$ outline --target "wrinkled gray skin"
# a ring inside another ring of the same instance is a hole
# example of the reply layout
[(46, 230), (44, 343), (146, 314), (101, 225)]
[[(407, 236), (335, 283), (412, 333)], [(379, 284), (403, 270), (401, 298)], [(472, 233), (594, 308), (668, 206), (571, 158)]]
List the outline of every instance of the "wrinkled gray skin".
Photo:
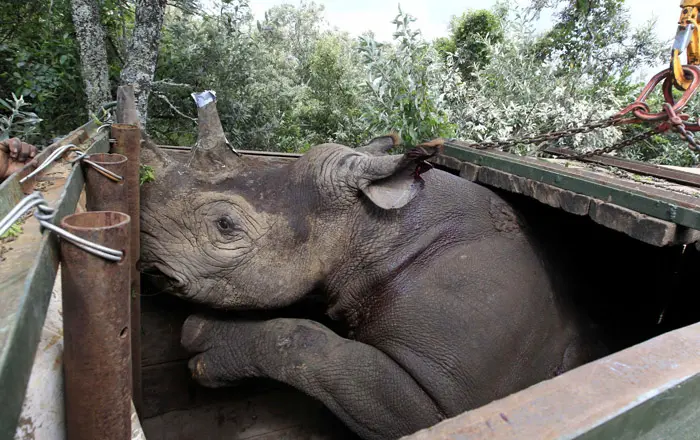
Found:
[[(299, 319), (274, 319), (266, 321), (220, 321), (204, 316), (191, 316), (182, 327), (182, 344), (196, 355), (189, 361), (193, 377), (205, 386), (222, 387), (242, 378), (265, 377), (284, 382), (318, 399), (364, 439), (396, 439), (554, 376), (591, 359), (582, 327), (553, 285), (551, 274), (519, 215), (497, 193), (435, 168), (422, 174), (423, 184), (412, 176), (418, 162), (407, 156), (382, 154), (392, 145), (390, 138), (380, 138), (360, 150), (334, 144), (319, 145), (291, 164), (265, 165), (258, 158), (230, 156), (224, 164), (201, 156), (189, 166), (167, 163), (160, 153), (146, 149), (144, 159), (157, 166), (156, 181), (142, 186), (142, 265), (160, 270), (172, 280), (173, 292), (195, 302), (229, 310), (274, 309), (289, 305), (320, 289), (327, 296), (329, 317), (348, 324), (349, 338), (341, 337), (315, 321)], [(196, 165), (219, 169), (215, 175), (193, 171)]]

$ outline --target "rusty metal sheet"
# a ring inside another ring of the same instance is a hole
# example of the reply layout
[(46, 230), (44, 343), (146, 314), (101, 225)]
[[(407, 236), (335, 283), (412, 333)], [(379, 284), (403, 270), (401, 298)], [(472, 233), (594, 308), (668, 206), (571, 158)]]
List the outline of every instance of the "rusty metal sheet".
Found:
[[(700, 418), (697, 410), (700, 405), (700, 322), (665, 334), (585, 365), (494, 402), (444, 421), (434, 426), (405, 437), (406, 440), (488, 439), (492, 440), (539, 439), (584, 439), (613, 438), (618, 439), (661, 438), (668, 440), (698, 438), (686, 437), (686, 433), (700, 433)], [(669, 434), (662, 437), (648, 437), (652, 432)], [(648, 414), (664, 414), (653, 418)]]

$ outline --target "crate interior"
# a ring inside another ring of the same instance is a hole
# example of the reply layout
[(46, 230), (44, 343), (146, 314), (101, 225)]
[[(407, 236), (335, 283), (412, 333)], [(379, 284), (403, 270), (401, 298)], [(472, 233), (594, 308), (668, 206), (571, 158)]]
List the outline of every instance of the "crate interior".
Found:
[[(590, 316), (603, 343), (614, 352), (700, 320), (700, 297), (693, 282), (693, 268), (700, 268), (700, 253), (695, 245), (681, 245), (662, 248), (651, 246), (596, 224), (587, 217), (580, 217), (555, 209), (523, 196), (501, 193), (518, 207), (529, 220), (537, 236), (546, 238), (542, 245), (559, 260), (564, 261), (571, 270), (560, 274), (557, 281), (576, 287), (570, 298), (580, 310)], [(190, 379), (187, 364), (188, 355), (179, 345), (180, 328), (186, 317), (203, 308), (159, 291), (151, 275), (142, 276), (142, 303), (143, 427), (149, 440), (206, 438), (247, 439), (357, 439), (319, 402), (287, 386), (267, 380), (251, 379), (234, 386), (218, 389), (204, 389)], [(261, 313), (258, 317), (301, 317), (317, 319), (342, 334), (344, 329), (324, 316), (324, 302), (322, 296), (314, 296), (306, 301), (284, 310)]]

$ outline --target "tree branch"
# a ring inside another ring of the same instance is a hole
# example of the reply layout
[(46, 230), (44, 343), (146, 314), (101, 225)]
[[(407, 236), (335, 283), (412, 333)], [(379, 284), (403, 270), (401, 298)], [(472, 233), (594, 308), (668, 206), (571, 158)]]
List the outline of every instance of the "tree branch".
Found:
[(197, 123), (197, 118), (194, 118), (184, 114), (174, 105), (170, 102), (170, 101), (165, 95), (158, 93), (154, 91), (153, 95), (159, 98), (169, 105), (169, 106), (175, 113), (196, 123)]
[(194, 86), (184, 83), (177, 83), (165, 80), (158, 80), (160, 81), (155, 81), (151, 83), (153, 88), (157, 90), (159, 90), (160, 86), (167, 87), (178, 87), (190, 89), (194, 89)]

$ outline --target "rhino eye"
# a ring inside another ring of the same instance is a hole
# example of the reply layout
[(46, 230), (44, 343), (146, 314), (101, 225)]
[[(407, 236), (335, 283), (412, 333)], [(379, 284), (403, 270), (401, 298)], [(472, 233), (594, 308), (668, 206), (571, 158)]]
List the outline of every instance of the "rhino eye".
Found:
[(234, 224), (232, 220), (228, 217), (220, 217), (216, 222), (218, 228), (220, 232), (225, 233), (229, 233), (233, 231), (234, 229)]

